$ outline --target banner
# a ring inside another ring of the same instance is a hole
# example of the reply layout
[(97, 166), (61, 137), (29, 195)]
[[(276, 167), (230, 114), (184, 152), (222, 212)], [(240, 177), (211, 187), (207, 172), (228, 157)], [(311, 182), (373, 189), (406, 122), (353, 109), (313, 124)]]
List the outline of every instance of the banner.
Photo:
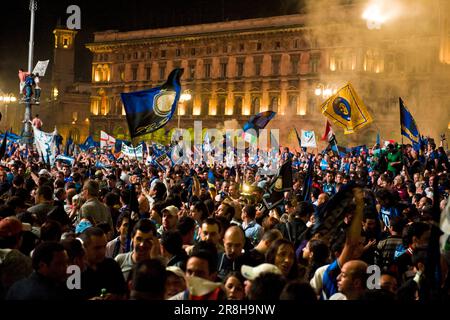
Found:
[(39, 74), (39, 78), (40, 77), (46, 76), (45, 75), (49, 62), (49, 60), (44, 60), (46, 61), (38, 61), (35, 67), (32, 72), (34, 75)]
[(121, 152), (126, 156), (130, 158), (144, 159), (143, 158), (143, 146), (141, 143), (139, 146), (135, 147), (130, 147), (128, 146), (124, 143), (122, 143), (122, 145)]
[(301, 141), (301, 146), (304, 148), (308, 147), (315, 148), (317, 147), (314, 131), (308, 131), (302, 130)]
[(32, 125), (34, 136), (34, 141), (38, 151), (42, 156), (44, 162), (48, 162), (52, 166), (55, 160), (55, 154), (51, 151), (56, 149), (55, 140), (55, 132), (51, 133), (47, 133), (40, 130), (33, 126)]

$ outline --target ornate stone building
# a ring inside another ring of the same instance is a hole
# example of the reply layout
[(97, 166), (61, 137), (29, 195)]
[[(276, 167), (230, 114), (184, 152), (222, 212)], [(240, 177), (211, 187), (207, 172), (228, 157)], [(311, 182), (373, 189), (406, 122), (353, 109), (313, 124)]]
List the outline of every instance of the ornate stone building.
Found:
[[(98, 137), (100, 129), (120, 138), (126, 138), (128, 134), (120, 93), (140, 90), (162, 84), (174, 67), (183, 67), (182, 87), (193, 95), (191, 101), (179, 104), (178, 113), (168, 124), (168, 128), (191, 128), (195, 120), (202, 120), (204, 128), (240, 127), (252, 114), (269, 109), (278, 113), (267, 128), (280, 128), (281, 144), (297, 146), (293, 129), (314, 129), (318, 137), (324, 132), (325, 120), (320, 111), (319, 105), (337, 89), (350, 81), (373, 115), (374, 123), (353, 135), (343, 136), (341, 129), (335, 127), (339, 142), (352, 144), (373, 143), (378, 131), (384, 139), (400, 139), (398, 96), (402, 97), (415, 117), (423, 134), (430, 134), (436, 137), (446, 130), (449, 122), (450, 82), (448, 39), (449, 35), (448, 17), (438, 15), (432, 6), (425, 14), (430, 15), (426, 21), (418, 21), (405, 17), (373, 31), (360, 17), (364, 7), (358, 2), (331, 9), (328, 15), (312, 13), (187, 26), (125, 32), (107, 31), (95, 33), (94, 42), (85, 46), (93, 53), (90, 111), (90, 132)], [(332, 9), (339, 9), (342, 15), (337, 17)], [(434, 5), (441, 5), (440, 0), (434, 0)]]

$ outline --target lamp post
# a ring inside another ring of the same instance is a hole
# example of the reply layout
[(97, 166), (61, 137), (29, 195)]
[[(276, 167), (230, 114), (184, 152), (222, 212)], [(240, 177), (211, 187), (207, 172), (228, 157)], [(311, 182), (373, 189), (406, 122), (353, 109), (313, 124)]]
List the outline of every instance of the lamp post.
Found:
[[(29, 5), (29, 9), (31, 13), (30, 18), (30, 38), (29, 42), (28, 63), (28, 72), (32, 72), (33, 62), (34, 38), (35, 13), (37, 9), (37, 0), (30, 0)], [(32, 107), (31, 99), (28, 99), (31, 101), (27, 101), (25, 107), (24, 121), (23, 142), (27, 144), (32, 144), (31, 119), (31, 105)]]

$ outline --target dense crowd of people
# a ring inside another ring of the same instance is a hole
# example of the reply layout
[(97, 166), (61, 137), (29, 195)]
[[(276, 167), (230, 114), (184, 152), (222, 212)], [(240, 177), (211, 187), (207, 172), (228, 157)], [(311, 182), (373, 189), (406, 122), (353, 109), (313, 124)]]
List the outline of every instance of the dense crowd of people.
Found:
[[(330, 153), (316, 154), (309, 163), (310, 154), (281, 148), (278, 156), (280, 168), (287, 161), (292, 165), (292, 187), (284, 191), (282, 200), (276, 205), (268, 204), (277, 175), (264, 175), (258, 169), (262, 164), (239, 163), (231, 167), (217, 161), (214, 165), (185, 163), (163, 167), (126, 157), (91, 150), (79, 153), (70, 165), (58, 159), (52, 167), (39, 160), (39, 154), (17, 148), (0, 169), (0, 297), (9, 300), (122, 300), (126, 299), (149, 300), (296, 300), (305, 301), (328, 300), (371, 300), (430, 301), (448, 298), (450, 251), (449, 232), (450, 222), (450, 168), (446, 151), (430, 138), (419, 153), (409, 145), (390, 144), (343, 155)], [(333, 214), (337, 221), (330, 226), (325, 223)]]

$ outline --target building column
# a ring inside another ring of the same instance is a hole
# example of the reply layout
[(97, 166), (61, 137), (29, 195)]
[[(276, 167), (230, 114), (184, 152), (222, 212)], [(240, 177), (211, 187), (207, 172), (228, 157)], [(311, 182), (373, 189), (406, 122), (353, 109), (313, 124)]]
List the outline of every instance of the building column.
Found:
[(302, 79), (300, 79), (299, 84), (299, 100), (297, 105), (297, 109), (296, 111), (297, 115), (301, 115), (302, 116), (306, 115), (307, 111), (307, 96), (308, 84), (306, 80)]
[(262, 84), (262, 96), (261, 100), (260, 109), (261, 112), (266, 111), (269, 109), (269, 91), (268, 93), (269, 87), (269, 82), (267, 81), (263, 81)]
[(288, 98), (287, 93), (288, 84), (287, 80), (281, 80), (280, 87), (280, 106), (279, 111), (281, 115), (285, 115), (288, 102)]

